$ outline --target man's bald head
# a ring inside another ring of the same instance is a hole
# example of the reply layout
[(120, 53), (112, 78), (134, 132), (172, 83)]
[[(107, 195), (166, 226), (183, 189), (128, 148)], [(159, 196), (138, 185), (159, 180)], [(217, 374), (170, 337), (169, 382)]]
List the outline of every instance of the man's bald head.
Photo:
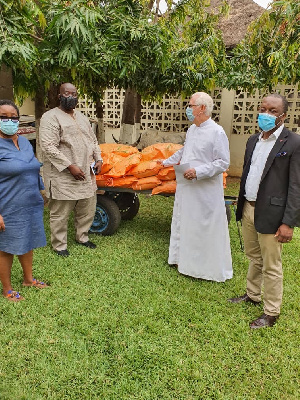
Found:
[(69, 83), (63, 83), (60, 87), (60, 95), (68, 96), (71, 95), (75, 97), (77, 97), (77, 89), (73, 84)]

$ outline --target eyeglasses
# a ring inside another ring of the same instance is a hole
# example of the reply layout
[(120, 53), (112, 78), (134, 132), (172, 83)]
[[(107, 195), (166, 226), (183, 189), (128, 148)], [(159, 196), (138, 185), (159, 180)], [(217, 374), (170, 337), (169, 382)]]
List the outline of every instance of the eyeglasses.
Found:
[(4, 122), (8, 122), (9, 120), (13, 122), (13, 123), (17, 123), (19, 121), (19, 117), (14, 117), (0, 116), (0, 119)]
[(62, 94), (63, 97), (67, 97), (72, 96), (77, 98), (78, 96), (77, 92), (76, 91), (72, 92), (67, 91)]
[(188, 107), (196, 107), (200, 105), (195, 105), (189, 104)]

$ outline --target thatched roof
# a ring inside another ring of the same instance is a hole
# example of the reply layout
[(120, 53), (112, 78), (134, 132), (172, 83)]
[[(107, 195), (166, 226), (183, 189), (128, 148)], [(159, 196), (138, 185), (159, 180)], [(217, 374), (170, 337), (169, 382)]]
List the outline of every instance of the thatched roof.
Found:
[[(230, 10), (228, 18), (222, 18), (219, 26), (223, 34), (223, 37), (226, 47), (231, 48), (240, 42), (244, 37), (246, 33), (248, 25), (258, 17), (266, 10), (251, 0), (227, 0), (230, 4)], [(211, 0), (211, 8), (217, 9), (220, 4), (220, 0)]]

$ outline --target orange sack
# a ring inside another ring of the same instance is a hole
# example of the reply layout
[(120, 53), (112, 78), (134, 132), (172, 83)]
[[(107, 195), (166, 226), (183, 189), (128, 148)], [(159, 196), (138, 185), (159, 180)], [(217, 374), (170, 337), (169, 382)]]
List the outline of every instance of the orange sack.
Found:
[(173, 166), (169, 166), (171, 167), (166, 167), (161, 169), (158, 173), (157, 176), (160, 180), (164, 181), (168, 181), (175, 180), (176, 178), (176, 176), (175, 171)]
[(142, 160), (144, 161), (158, 159), (166, 159), (168, 158), (181, 148), (183, 147), (183, 146), (179, 144), (169, 143), (157, 143), (147, 147), (142, 150)]
[(137, 180), (138, 179), (132, 176), (124, 176), (126, 177), (116, 178), (112, 178), (113, 182), (113, 187), (117, 187), (130, 188)]
[(153, 161), (149, 160), (151, 161), (144, 161), (140, 162), (137, 166), (133, 167), (129, 172), (129, 174), (134, 176), (138, 178), (143, 178), (157, 175), (157, 174), (162, 167), (163, 166), (156, 162), (158, 161)]
[(161, 184), (161, 182), (156, 176), (153, 176), (149, 177), (138, 179), (138, 181), (133, 184), (132, 187), (133, 190), (147, 190), (152, 189)]
[(102, 175), (106, 173), (111, 170), (112, 167), (118, 162), (124, 159), (123, 158), (123, 157), (117, 154), (112, 153), (108, 153), (102, 152), (101, 154), (103, 161), (101, 172)]
[(113, 185), (113, 179), (111, 178), (109, 178), (102, 174), (101, 175), (99, 174), (100, 175), (95, 175), (96, 177), (96, 181), (97, 187), (112, 187)]
[(162, 193), (175, 193), (176, 191), (176, 181), (174, 180), (172, 181), (166, 181), (164, 182), (160, 185), (156, 187), (152, 190), (152, 195), (154, 195)]
[(104, 143), (99, 145), (101, 152), (106, 153), (112, 153), (125, 157), (130, 156), (128, 155), (139, 153), (138, 149), (135, 147), (128, 145), (113, 143)]
[(96, 175), (96, 183), (98, 187), (119, 187), (130, 188), (133, 183), (137, 181), (137, 178), (130, 176), (120, 178), (116, 178), (108, 177), (105, 175)]
[(123, 159), (115, 164), (111, 170), (106, 174), (106, 176), (115, 178), (122, 177), (132, 168), (136, 166), (140, 163), (141, 155), (139, 152), (126, 157), (123, 157)]

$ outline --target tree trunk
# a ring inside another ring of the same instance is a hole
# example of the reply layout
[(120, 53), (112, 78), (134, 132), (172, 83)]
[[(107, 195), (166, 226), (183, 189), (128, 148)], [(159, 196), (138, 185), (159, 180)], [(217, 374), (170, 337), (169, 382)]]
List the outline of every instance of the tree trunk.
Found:
[(123, 111), (121, 123), (120, 138), (121, 143), (131, 144), (135, 142), (139, 133), (140, 129), (141, 111), (141, 97), (133, 88), (126, 89), (124, 101), (123, 106)]
[(48, 105), (49, 109), (50, 109), (54, 108), (60, 105), (58, 97), (60, 88), (60, 84), (51, 84), (50, 88), (48, 91)]
[(141, 130), (141, 120), (142, 102), (141, 95), (137, 93), (136, 100), (136, 115), (135, 119), (136, 133), (136, 137), (137, 139), (139, 135)]
[(13, 101), (14, 97), (13, 92), (13, 83), (12, 70), (5, 65), (3, 63), (0, 68), (0, 99), (8, 99)]
[(46, 109), (45, 106), (45, 93), (42, 85), (40, 88), (36, 93), (35, 100), (35, 119), (36, 139), (36, 156), (40, 162), (42, 162), (42, 158), (40, 145), (39, 138), (39, 131), (40, 119)]
[(123, 106), (123, 111), (121, 123), (124, 124), (134, 125), (135, 123), (135, 112), (136, 98), (135, 100), (136, 95), (136, 91), (130, 88), (127, 88), (125, 94)]
[[(36, 156), (39, 161), (42, 162), (42, 157), (39, 139), (39, 131), (40, 119), (46, 110), (45, 103), (45, 93), (44, 89), (41, 84), (39, 91), (37, 90), (35, 98), (35, 118), (36, 140)], [(54, 108), (59, 105), (58, 95), (59, 93), (59, 89), (60, 85), (56, 84), (57, 85), (52, 85), (48, 91), (47, 95), (48, 99), (48, 106), (50, 109)]]
[(96, 134), (99, 145), (101, 143), (105, 143), (105, 136), (104, 119), (103, 121), (104, 115), (103, 104), (101, 99), (98, 99), (96, 102), (96, 107), (97, 125)]

